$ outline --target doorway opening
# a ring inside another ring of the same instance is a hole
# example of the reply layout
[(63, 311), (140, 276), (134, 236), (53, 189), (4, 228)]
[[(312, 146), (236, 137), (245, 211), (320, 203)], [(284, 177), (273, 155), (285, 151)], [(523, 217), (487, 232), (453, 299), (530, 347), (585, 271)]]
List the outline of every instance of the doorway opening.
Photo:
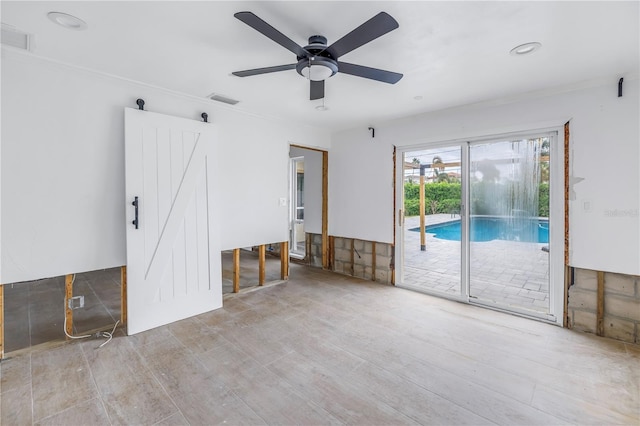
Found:
[(290, 256), (299, 259), (303, 259), (306, 254), (306, 241), (304, 224), (305, 202), (305, 192), (304, 188), (305, 178), (305, 162), (304, 157), (295, 157), (290, 159), (291, 165), (291, 201), (290, 205), (291, 209), (290, 214)]
[[(317, 149), (291, 145), (289, 155), (289, 190), (289, 254), (293, 260), (301, 261), (316, 266), (328, 267), (328, 257), (326, 252), (328, 248), (327, 219), (327, 175), (328, 153)], [(320, 242), (320, 254), (318, 250), (318, 238)]]
[(403, 207), (403, 219), (396, 230), (401, 247), (396, 260), (398, 285), (449, 298), (554, 322), (562, 322), (563, 260), (563, 236), (561, 146), (556, 131), (523, 135), (513, 135), (482, 140), (423, 146), (402, 151), (397, 160), (402, 186), (397, 203)]

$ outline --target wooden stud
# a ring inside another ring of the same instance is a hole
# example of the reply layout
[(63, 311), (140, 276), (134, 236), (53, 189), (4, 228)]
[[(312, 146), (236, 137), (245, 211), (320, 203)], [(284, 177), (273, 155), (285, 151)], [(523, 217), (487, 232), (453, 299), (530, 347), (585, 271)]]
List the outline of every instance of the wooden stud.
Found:
[(289, 251), (288, 242), (280, 242), (281, 271), (281, 280), (288, 280), (289, 270)]
[[(569, 266), (569, 208), (570, 186), (570, 152), (569, 139), (570, 137), (569, 122), (564, 125), (564, 264)], [(568, 286), (565, 290), (568, 292)]]
[(65, 307), (66, 331), (68, 335), (73, 335), (73, 310), (69, 306), (69, 302), (73, 296), (73, 288), (74, 274), (68, 274), (65, 278)]
[(350, 275), (354, 276), (354, 264), (355, 260), (354, 256), (355, 246), (355, 239), (352, 238), (351, 241), (350, 260), (350, 271), (351, 271)]
[(0, 284), (0, 359), (4, 359), (4, 290), (4, 286)]
[(329, 253), (328, 230), (328, 151), (322, 151), (322, 228), (321, 230), (322, 234), (322, 263), (323, 269), (329, 269)]
[(238, 293), (240, 289), (240, 250), (240, 248), (233, 249), (233, 292)]
[(373, 241), (371, 242), (372, 246), (372, 263), (371, 261), (372, 267), (372, 275), (371, 277), (372, 281), (376, 281), (376, 262), (377, 258), (376, 251), (376, 243), (377, 242)]
[(390, 265), (391, 273), (391, 280), (390, 278), (391, 284), (395, 286), (395, 245), (391, 245), (392, 259), (392, 261)]
[(318, 152), (322, 153), (327, 151), (319, 148), (314, 148), (306, 146), (294, 144), (290, 144), (290, 147), (294, 147), (312, 151)]
[(127, 324), (127, 267), (122, 265), (121, 270), (121, 317), (120, 321), (123, 326)]
[(260, 245), (259, 247), (258, 245), (259, 265), (259, 280), (258, 284), (261, 286), (264, 285), (265, 279), (265, 270), (266, 246), (264, 245)]
[(597, 309), (596, 316), (597, 320), (596, 329), (596, 333), (599, 337), (604, 335), (604, 285), (605, 283), (604, 272), (598, 270), (597, 275)]

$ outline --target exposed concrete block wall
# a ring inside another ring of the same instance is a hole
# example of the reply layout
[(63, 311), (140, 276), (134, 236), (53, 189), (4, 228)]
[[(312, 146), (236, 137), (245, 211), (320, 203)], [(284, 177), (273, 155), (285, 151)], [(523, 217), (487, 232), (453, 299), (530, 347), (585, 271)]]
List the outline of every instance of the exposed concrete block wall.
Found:
[(307, 248), (306, 259), (310, 266), (322, 268), (322, 235), (318, 234), (306, 233)]
[[(640, 343), (640, 276), (635, 276), (604, 272), (604, 336), (628, 342)], [(569, 289), (568, 304), (569, 328), (592, 333), (597, 333), (597, 271), (575, 268), (574, 273), (574, 283)]]
[(391, 244), (339, 237), (334, 237), (333, 266), (333, 271), (339, 273), (353, 276), (386, 284), (391, 284), (392, 275), (393, 247)]

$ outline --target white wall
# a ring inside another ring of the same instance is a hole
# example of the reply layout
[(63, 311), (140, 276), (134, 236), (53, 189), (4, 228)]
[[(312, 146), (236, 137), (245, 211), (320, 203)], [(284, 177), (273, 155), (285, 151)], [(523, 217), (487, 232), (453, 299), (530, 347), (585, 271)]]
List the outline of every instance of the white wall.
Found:
[(199, 120), (201, 112), (207, 112), (211, 121), (217, 124), (220, 138), (220, 165), (223, 178), (221, 238), (223, 249), (288, 240), (288, 209), (279, 205), (279, 199), (288, 195), (288, 151), (290, 143), (322, 147), (328, 147), (329, 133), (237, 112), (231, 108), (137, 83), (74, 68), (2, 48), (2, 101), (1, 216), (2, 254), (0, 269), (0, 282), (8, 283), (124, 265), (126, 261), (124, 212), (128, 205), (124, 197), (124, 107), (135, 107), (136, 98), (144, 98), (147, 110)]
[(290, 152), (290, 158), (304, 156), (304, 198), (305, 202), (304, 221), (304, 232), (309, 233), (322, 234), (322, 153), (318, 151), (296, 147), (291, 147)]
[(329, 197), (328, 201), (329, 215), (328, 228), (329, 235), (383, 242), (393, 242), (393, 148), (392, 139), (380, 134), (380, 129), (376, 125), (375, 138), (371, 138), (371, 132), (365, 127), (337, 135), (333, 139), (329, 159)]
[(639, 170), (640, 152), (640, 85), (637, 76), (626, 77), (624, 84), (624, 97), (617, 98), (617, 78), (604, 85), (505, 103), (484, 104), (414, 116), (375, 125), (376, 133), (373, 140), (366, 128), (353, 129), (333, 135), (330, 159), (329, 218), (331, 235), (351, 237), (388, 242), (393, 241), (393, 190), (388, 183), (392, 172), (392, 145), (407, 146), (425, 143), (478, 137), (561, 125), (570, 120), (571, 174), (573, 181), (582, 180), (574, 185), (575, 199), (570, 202), (570, 265), (582, 268), (640, 275), (640, 174)]

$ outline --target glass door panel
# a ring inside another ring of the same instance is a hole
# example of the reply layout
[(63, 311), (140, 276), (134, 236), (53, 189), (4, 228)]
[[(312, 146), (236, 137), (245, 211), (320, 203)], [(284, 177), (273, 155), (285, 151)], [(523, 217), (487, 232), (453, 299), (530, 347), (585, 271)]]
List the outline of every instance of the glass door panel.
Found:
[(403, 269), (402, 285), (422, 291), (439, 293), (454, 297), (460, 297), (461, 293), (462, 252), (461, 245), (463, 229), (461, 218), (462, 190), (462, 146), (451, 146), (439, 148), (418, 150), (403, 153), (404, 223), (402, 231), (403, 239)]
[(534, 138), (499, 142), (471, 144), (469, 150), (470, 171), (469, 176), (469, 196), (470, 204), (469, 227), (469, 296), (472, 301), (505, 309), (540, 316), (549, 314), (549, 137)]
[(291, 183), (291, 205), (290, 246), (290, 255), (301, 258), (305, 256), (305, 241), (306, 235), (304, 229), (304, 157), (296, 157), (291, 160)]

